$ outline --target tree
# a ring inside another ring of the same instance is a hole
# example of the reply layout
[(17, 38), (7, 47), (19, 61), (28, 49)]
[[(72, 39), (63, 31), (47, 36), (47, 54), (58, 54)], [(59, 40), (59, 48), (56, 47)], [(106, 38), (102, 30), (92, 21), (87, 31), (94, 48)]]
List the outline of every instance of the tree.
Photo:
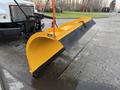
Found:
[(110, 11), (113, 12), (115, 8), (116, 2), (116, 0), (112, 0), (110, 4)]

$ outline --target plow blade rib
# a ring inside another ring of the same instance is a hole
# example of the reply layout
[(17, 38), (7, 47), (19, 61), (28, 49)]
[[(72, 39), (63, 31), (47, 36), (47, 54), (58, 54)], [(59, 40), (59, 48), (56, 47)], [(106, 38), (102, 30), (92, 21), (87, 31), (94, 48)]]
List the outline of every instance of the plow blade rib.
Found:
[[(35, 33), (35, 34), (31, 36), (27, 43), (26, 48), (26, 53), (27, 57), (30, 70), (31, 74), (35, 74), (33, 73), (37, 71), (35, 70), (37, 70), (46, 63), (55, 55), (60, 51), (65, 48), (66, 50), (66, 45), (67, 43), (65, 43), (72, 40), (74, 41), (76, 40), (73, 40), (76, 35), (80, 34), (79, 32), (82, 27), (82, 30), (87, 27), (84, 26), (90, 25), (88, 23), (93, 20), (92, 19), (91, 17), (82, 17), (82, 18), (71, 21), (62, 25), (57, 28), (56, 27), (56, 31), (55, 33), (56, 37), (52, 37), (51, 35), (53, 34), (53, 28), (51, 28), (47, 29), (42, 32)], [(71, 44), (68, 43), (70, 46)], [(75, 34), (76, 33), (78, 34)]]

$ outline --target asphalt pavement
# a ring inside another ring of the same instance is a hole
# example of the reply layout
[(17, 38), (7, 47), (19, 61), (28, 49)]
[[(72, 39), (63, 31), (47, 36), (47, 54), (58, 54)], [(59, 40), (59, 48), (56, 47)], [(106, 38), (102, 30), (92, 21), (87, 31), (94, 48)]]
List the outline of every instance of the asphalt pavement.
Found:
[[(85, 33), (83, 37), (74, 44), (74, 47), (67, 51), (67, 50), (63, 52), (60, 56), (56, 58), (56, 60), (51, 63), (40, 75), (38, 78), (34, 78), (30, 75), (26, 57), (25, 54), (25, 41), (22, 36), (18, 41), (18, 39), (14, 39), (2, 41), (0, 43), (0, 58), (1, 74), (4, 85), (3, 85), (5, 89), (10, 90), (120, 90), (120, 69), (119, 71), (120, 65), (120, 16), (118, 15), (114, 15), (108, 18), (99, 19), (95, 19), (96, 24), (88, 31)], [(70, 20), (72, 19), (58, 19), (58, 24), (61, 24)], [(45, 20), (46, 26), (50, 26), (50, 24), (49, 20)]]

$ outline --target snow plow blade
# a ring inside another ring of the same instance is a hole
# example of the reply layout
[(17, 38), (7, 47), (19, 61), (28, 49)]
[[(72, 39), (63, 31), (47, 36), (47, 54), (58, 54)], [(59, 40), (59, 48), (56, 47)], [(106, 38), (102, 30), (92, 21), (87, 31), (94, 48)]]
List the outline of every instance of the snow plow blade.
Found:
[(56, 32), (55, 30), (55, 37), (52, 36), (53, 32), (53, 28), (50, 28), (45, 30), (41, 32), (38, 32), (31, 36), (28, 41), (26, 47), (26, 53), (28, 61), (30, 72), (33, 76), (37, 71), (38, 73), (38, 69), (41, 69), (44, 65), (45, 67), (46, 63), (50, 62), (50, 59), (61, 51), (67, 48), (71, 44), (68, 44), (68, 40), (69, 42), (74, 41), (75, 41), (75, 38), (73, 37), (80, 36), (79, 33), (82, 30), (86, 30), (86, 28), (88, 29), (94, 24), (92, 18), (90, 17), (81, 17), (81, 18), (68, 22), (64, 24), (63, 24), (57, 28), (55, 28)]

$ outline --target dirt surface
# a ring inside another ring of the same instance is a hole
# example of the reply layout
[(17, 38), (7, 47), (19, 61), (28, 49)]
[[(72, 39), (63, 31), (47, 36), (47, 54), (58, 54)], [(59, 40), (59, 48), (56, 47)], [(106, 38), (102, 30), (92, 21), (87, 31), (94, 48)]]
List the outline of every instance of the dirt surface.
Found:
[[(67, 51), (67, 50), (63, 52), (60, 56), (56, 58), (56, 60), (52, 62), (46, 70), (40, 74), (39, 78), (34, 78), (30, 75), (26, 57), (25, 54), (25, 42), (22, 36), (19, 40), (15, 39), (5, 40), (4, 42), (1, 38), (0, 47), (0, 65), (2, 68), (2, 76), (4, 79), (5, 86), (3, 87), (9, 88), (11, 90), (120, 90), (120, 69), (119, 71), (120, 65), (120, 17), (118, 14), (117, 16), (113, 16), (109, 18), (100, 19), (94, 20), (96, 21), (96, 25), (95, 25), (78, 41), (74, 45), (71, 49)], [(58, 24), (60, 24), (68, 21), (71, 19), (58, 19)], [(46, 24), (47, 28), (50, 24), (47, 19), (46, 21), (45, 19)]]

